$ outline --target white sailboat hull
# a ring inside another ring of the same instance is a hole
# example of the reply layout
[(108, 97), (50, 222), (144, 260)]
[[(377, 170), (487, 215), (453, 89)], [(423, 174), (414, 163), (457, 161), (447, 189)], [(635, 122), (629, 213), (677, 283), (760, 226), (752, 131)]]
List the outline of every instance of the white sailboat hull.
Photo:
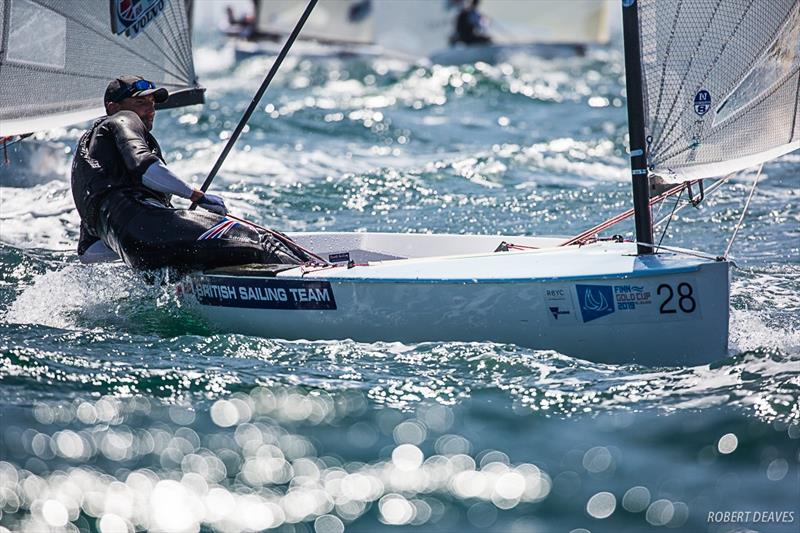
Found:
[[(380, 46), (372, 44), (344, 43), (320, 43), (312, 41), (296, 42), (292, 50), (294, 56), (306, 59), (347, 59), (351, 58), (370, 59), (381, 57), (385, 52)], [(234, 45), (234, 57), (236, 62), (248, 60), (255, 57), (270, 56), (277, 56), (283, 46), (283, 42), (237, 40)]]
[(585, 55), (587, 46), (580, 43), (575, 44), (563, 43), (546, 44), (526, 44), (520, 45), (510, 44), (472, 45), (468, 46), (462, 45), (452, 46), (433, 53), (429, 58), (432, 63), (442, 65), (459, 65), (480, 62), (494, 64), (509, 60), (512, 56), (519, 55), (534, 56), (544, 59), (567, 58)]
[[(647, 257), (635, 256), (633, 244), (604, 242), (582, 247), (554, 248), (561, 239), (538, 239), (517, 237), (363, 234), (299, 234), (292, 237), (322, 254), (342, 259), (347, 252), (356, 264), (365, 258), (410, 257), (406, 259), (373, 260), (369, 264), (302, 271), (296, 267), (270, 277), (258, 269), (219, 269), (194, 276), (190, 287), (197, 310), (215, 327), (222, 331), (286, 339), (350, 339), (367, 342), (490, 341), (556, 351), (575, 357), (603, 363), (635, 363), (647, 365), (696, 365), (718, 360), (727, 354), (729, 285), (728, 263), (669, 253)], [(493, 252), (502, 241), (545, 248)], [(437, 249), (462, 255), (425, 256)]]

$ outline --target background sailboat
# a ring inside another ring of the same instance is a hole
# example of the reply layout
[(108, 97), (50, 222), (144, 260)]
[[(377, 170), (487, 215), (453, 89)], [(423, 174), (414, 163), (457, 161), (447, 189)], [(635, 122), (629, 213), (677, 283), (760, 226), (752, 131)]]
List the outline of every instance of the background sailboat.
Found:
[(419, 57), (428, 57), (433, 63), (446, 64), (473, 63), (477, 61), (495, 62), (513, 53), (520, 53), (544, 57), (571, 56), (581, 52), (588, 46), (606, 44), (609, 40), (610, 4), (605, 0), (573, 0), (566, 2), (555, 0), (538, 0), (534, 2), (522, 2), (515, 0), (483, 0), (479, 5), (479, 10), (487, 23), (486, 31), (493, 41), (491, 45), (468, 46), (450, 46), (450, 40), (455, 30), (455, 22), (460, 9), (460, 3), (447, 0), (436, 1), (420, 0), (394, 1), (374, 1), (375, 33), (376, 39), (384, 48)]
[[(547, 56), (572, 54), (588, 45), (607, 43), (609, 38), (609, 3), (605, 0), (572, 0), (567, 3), (554, 0), (538, 0), (534, 2), (522, 2), (515, 0), (484, 0), (479, 8), (489, 22), (494, 45), (451, 49), (450, 44), (460, 6), (451, 0), (326, 0), (319, 3), (309, 21), (294, 52), (307, 56), (387, 56), (447, 63), (473, 62), (482, 59), (492, 61), (515, 50)], [(236, 57), (242, 59), (260, 54), (274, 54), (306, 5), (305, 0), (256, 1), (252, 24), (223, 25), (223, 31), (238, 39), (235, 45)]]
[[(310, 17), (293, 52), (306, 57), (359, 56), (376, 56), (383, 52), (376, 44), (375, 21), (372, 0), (337, 0), (320, 2)], [(241, 60), (258, 55), (276, 54), (306, 6), (306, 0), (256, 0), (253, 4), (252, 23), (228, 25), (223, 25), (223, 31), (236, 38), (235, 47), (235, 58)]]

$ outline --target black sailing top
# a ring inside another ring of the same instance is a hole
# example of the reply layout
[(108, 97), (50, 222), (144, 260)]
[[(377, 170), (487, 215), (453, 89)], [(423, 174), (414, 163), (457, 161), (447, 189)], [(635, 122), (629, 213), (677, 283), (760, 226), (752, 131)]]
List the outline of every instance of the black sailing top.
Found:
[(71, 180), (72, 194), (82, 222), (79, 254), (100, 237), (97, 228), (99, 208), (103, 200), (111, 191), (125, 189), (139, 192), (166, 206), (170, 205), (168, 196), (143, 186), (142, 177), (149, 166), (155, 162), (164, 160), (159, 144), (136, 114), (131, 111), (121, 111), (98, 120), (79, 140), (73, 161)]

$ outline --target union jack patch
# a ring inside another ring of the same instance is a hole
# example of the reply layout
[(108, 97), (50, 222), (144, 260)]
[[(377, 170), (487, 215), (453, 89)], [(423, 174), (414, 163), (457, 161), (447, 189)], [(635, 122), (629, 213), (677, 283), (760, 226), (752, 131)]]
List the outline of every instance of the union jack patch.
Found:
[(216, 239), (221, 238), (240, 222), (225, 217), (217, 224), (199, 236), (197, 240)]

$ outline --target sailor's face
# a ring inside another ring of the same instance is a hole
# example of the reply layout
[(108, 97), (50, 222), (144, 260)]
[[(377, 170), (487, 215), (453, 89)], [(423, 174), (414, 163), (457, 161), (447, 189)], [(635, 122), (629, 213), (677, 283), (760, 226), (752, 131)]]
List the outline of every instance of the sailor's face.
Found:
[(155, 101), (152, 95), (136, 97), (126, 98), (119, 103), (119, 110), (127, 110), (132, 111), (138, 115), (149, 131), (152, 130), (155, 116)]

